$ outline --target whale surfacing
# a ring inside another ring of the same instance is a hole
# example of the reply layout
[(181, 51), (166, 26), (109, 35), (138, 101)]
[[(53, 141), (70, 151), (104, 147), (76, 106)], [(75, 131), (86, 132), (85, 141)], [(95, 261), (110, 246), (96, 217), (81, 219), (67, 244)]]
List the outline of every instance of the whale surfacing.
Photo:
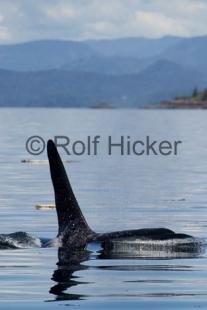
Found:
[(0, 237), (0, 249), (9, 249), (7, 248), (13, 249), (28, 248), (41, 247), (43, 243), (42, 242), (40, 239), (41, 238), (37, 238), (25, 232), (22, 232), (21, 231), (17, 232), (8, 234), (1, 234)]
[(59, 238), (61, 244), (70, 248), (74, 249), (84, 248), (88, 242), (93, 240), (96, 235), (90, 228), (87, 223), (82, 213), (74, 194), (69, 181), (63, 164), (56, 147), (53, 141), (49, 140), (47, 145), (47, 149), (50, 168), (51, 177), (54, 189), (56, 210), (57, 211), (58, 225), (59, 229), (57, 238)]
[[(98, 233), (93, 231), (89, 226), (79, 206), (71, 186), (62, 161), (53, 140), (49, 140), (47, 144), (47, 150), (49, 162), (51, 177), (54, 189), (55, 199), (55, 204), (58, 221), (58, 233), (56, 238), (50, 240), (42, 238), (36, 238), (25, 232), (18, 232), (10, 234), (0, 234), (0, 249), (11, 249), (37, 247), (61, 247), (70, 251), (85, 249), (89, 243), (99, 244), (102, 248), (102, 256), (110, 258), (117, 257), (140, 257), (144, 255), (154, 257), (162, 255), (169, 257), (169, 252), (178, 253), (179, 257), (181, 252), (194, 254), (198, 254), (200, 251), (201, 241), (187, 234), (176, 233), (170, 229), (162, 228), (152, 228), (118, 231), (106, 233)], [(173, 257), (177, 257), (176, 253)]]
[(48, 156), (52, 181), (55, 195), (55, 201), (59, 227), (58, 237), (63, 247), (68, 247), (72, 249), (80, 249), (85, 247), (90, 242), (101, 242), (103, 247), (108, 248), (114, 243), (119, 240), (123, 243), (125, 241), (130, 241), (132, 238), (143, 242), (145, 240), (151, 241), (178, 240), (185, 240), (189, 239), (193, 240), (192, 236), (186, 234), (176, 233), (170, 229), (162, 228), (151, 228), (132, 230), (109, 232), (111, 233), (96, 233), (88, 226), (87, 222), (82, 213), (72, 189), (62, 162), (56, 147), (53, 141), (49, 139), (47, 146)]

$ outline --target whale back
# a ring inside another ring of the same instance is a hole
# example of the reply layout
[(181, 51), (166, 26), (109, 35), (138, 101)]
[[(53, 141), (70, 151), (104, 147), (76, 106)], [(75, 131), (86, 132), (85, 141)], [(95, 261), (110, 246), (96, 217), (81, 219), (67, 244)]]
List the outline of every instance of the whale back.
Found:
[(58, 237), (62, 238), (64, 244), (67, 245), (68, 244), (71, 248), (73, 245), (77, 248), (79, 244), (81, 248), (81, 246), (89, 241), (90, 237), (93, 233), (86, 221), (82, 213), (72, 189), (63, 164), (56, 147), (53, 141), (49, 140), (47, 145), (47, 149), (50, 168), (51, 177), (54, 189), (56, 209), (57, 213), (59, 229), (58, 230)]

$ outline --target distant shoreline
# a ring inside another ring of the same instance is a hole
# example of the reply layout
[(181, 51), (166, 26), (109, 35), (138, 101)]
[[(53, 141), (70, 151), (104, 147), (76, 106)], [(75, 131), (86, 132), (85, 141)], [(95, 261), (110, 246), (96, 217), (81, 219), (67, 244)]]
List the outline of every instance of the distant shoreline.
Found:
[(207, 108), (207, 104), (204, 108), (204, 106), (195, 106), (190, 104), (186, 105), (173, 104), (172, 102), (166, 102), (168, 103), (163, 103), (151, 105), (148, 105), (140, 107), (125, 107), (105, 108), (84, 107), (60, 106), (0, 106), (0, 109), (9, 109), (13, 110), (24, 109), (54, 109), (67, 110), (65, 109), (77, 110), (81, 110), (102, 111), (110, 111), (131, 110), (146, 110), (144, 111), (151, 110), (206, 110)]
[(181, 98), (163, 101), (159, 103), (149, 104), (138, 106), (113, 106), (112, 104), (106, 103), (99, 103), (94, 105), (88, 106), (73, 106), (59, 105), (61, 106), (55, 105), (45, 105), (40, 106), (30, 105), (4, 105), (0, 106), (1, 109), (26, 109), (24, 108), (31, 109), (65, 109), (88, 110), (142, 110), (196, 110), (202, 110), (207, 109), (207, 100), (202, 100), (195, 98), (191, 97), (188, 97), (179, 99)]
[(199, 109), (207, 109), (207, 100), (197, 100), (192, 98), (188, 98), (186, 99), (177, 99), (166, 101), (156, 104), (150, 105), (146, 105), (146, 109), (185, 109), (194, 109), (192, 110)]

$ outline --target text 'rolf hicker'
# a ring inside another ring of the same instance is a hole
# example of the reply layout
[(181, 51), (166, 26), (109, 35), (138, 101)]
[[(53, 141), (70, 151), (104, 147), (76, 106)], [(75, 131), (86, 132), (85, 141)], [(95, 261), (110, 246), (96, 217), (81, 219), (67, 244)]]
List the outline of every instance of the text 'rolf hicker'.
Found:
[[(86, 155), (90, 156), (107, 155), (111, 156), (114, 155), (128, 156), (132, 155), (137, 156), (155, 156), (159, 155), (164, 156), (175, 156), (179, 154), (182, 143), (182, 141), (178, 140), (157, 140), (147, 136), (142, 139), (138, 139), (130, 136), (129, 135), (125, 136), (100, 136), (102, 135), (87, 136), (81, 139), (77, 139), (66, 136), (61, 135), (53, 137), (54, 142), (58, 148), (62, 148), (67, 155), (73, 155), (77, 156)], [(26, 144), (26, 148), (28, 152), (33, 155), (38, 155), (44, 152), (46, 143), (44, 138), (37, 136), (32, 136), (27, 139)]]

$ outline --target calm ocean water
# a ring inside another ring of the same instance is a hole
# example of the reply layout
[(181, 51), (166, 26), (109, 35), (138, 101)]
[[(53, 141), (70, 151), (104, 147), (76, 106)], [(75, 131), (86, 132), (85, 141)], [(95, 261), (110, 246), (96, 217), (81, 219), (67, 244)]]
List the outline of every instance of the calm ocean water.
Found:
[[(87, 136), (101, 135), (98, 156), (69, 156), (60, 150), (62, 156), (65, 160), (70, 159), (75, 161), (65, 165), (76, 195), (89, 224), (94, 230), (99, 232), (148, 227), (165, 227), (197, 236), (203, 238), (207, 237), (207, 111), (84, 110), (66, 109), (0, 109), (0, 223), (1, 233), (25, 231), (37, 236), (46, 237), (54, 237), (57, 232), (57, 223), (55, 210), (43, 211), (34, 209), (37, 203), (54, 203), (53, 191), (50, 179), (48, 164), (32, 164), (20, 163), (24, 158), (46, 159), (46, 153), (35, 157), (28, 154), (25, 147), (25, 141), (29, 136), (40, 135), (45, 139), (52, 138), (56, 135), (65, 135), (74, 140), (80, 139), (85, 141)], [(57, 262), (58, 254), (57, 248), (39, 249), (4, 250), (0, 251), (0, 309), (26, 309), (46, 308), (55, 309), (61, 306), (69, 306), (87, 309), (165, 309), (207, 309), (207, 257), (205, 252), (193, 258), (161, 259), (103, 259), (96, 248), (90, 247), (80, 263), (72, 269), (69, 266), (64, 279), (58, 280)], [(182, 140), (177, 156), (144, 156), (129, 155), (121, 156), (118, 151), (108, 156), (106, 141), (109, 135), (118, 143), (121, 135), (130, 136), (131, 140), (144, 140), (148, 135), (153, 140)]]

